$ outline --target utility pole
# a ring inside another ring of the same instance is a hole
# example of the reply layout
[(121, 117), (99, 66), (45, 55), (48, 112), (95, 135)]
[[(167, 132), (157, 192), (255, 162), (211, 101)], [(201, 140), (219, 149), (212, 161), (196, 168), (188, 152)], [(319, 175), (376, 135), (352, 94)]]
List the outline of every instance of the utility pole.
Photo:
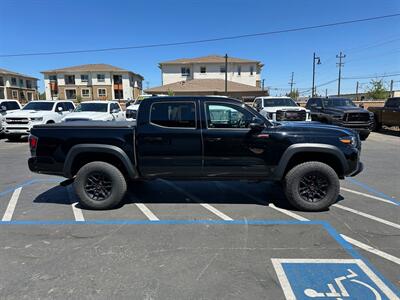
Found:
[(321, 64), (320, 57), (317, 57), (314, 51), (313, 56), (313, 68), (312, 85), (312, 97), (316, 96), (315, 95), (315, 68), (316, 62), (315, 64), (316, 60), (318, 65)]
[(337, 56), (335, 57), (339, 59), (339, 63), (337, 63), (338, 69), (339, 67), (338, 80), (338, 96), (340, 96), (341, 79), (341, 70), (344, 65), (345, 64), (341, 61), (347, 56), (341, 52), (343, 51), (341, 51), (339, 55), (335, 55)]
[(393, 97), (394, 96), (393, 89), (393, 85), (394, 81), (393, 78), (390, 82), (390, 97)]
[(264, 85), (265, 79), (262, 79), (262, 91), (264, 91)]
[(326, 87), (325, 92), (325, 98), (329, 97), (328, 96), (328, 89)]
[(228, 92), (227, 83), (227, 76), (228, 72), (227, 74), (228, 70), (227, 71), (228, 67), (228, 56), (229, 55), (225, 54), (225, 94), (226, 96)]
[(359, 83), (357, 80), (356, 85), (356, 101), (358, 101), (358, 93), (359, 87)]
[(293, 91), (293, 85), (295, 84), (294, 79), (294, 72), (292, 72), (291, 75), (291, 79), (289, 83), (290, 85), (290, 95), (292, 95)]

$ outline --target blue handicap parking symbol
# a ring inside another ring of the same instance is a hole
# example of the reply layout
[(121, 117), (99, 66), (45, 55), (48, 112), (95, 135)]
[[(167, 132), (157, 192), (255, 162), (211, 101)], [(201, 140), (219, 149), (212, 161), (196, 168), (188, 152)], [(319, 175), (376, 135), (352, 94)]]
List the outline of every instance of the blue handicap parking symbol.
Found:
[(379, 300), (392, 300), (400, 298), (361, 260), (356, 259), (271, 259), (284, 293), (287, 300), (300, 300), (305, 299), (326, 300), (331, 299), (342, 300), (346, 299)]

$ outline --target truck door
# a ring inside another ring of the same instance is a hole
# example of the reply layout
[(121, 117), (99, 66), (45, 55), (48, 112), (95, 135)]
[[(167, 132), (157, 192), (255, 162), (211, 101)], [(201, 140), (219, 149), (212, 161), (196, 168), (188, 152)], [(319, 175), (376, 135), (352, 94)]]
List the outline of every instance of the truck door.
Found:
[(193, 176), (198, 177), (202, 169), (202, 147), (200, 123), (198, 119), (198, 112), (197, 101), (187, 100), (179, 100), (175, 101), (171, 99), (166, 101), (156, 101), (140, 108), (144, 111), (149, 111), (149, 120), (139, 120), (138, 126), (137, 143), (139, 168), (143, 176), (148, 177), (181, 178), (187, 178)]
[(256, 115), (243, 106), (230, 103), (211, 101), (206, 101), (202, 109), (204, 112), (205, 118), (203, 134), (204, 148), (204, 175), (210, 177), (248, 177), (266, 176), (270, 171), (270, 167), (268, 162), (270, 150), (269, 141), (265, 139), (259, 133), (255, 133), (250, 130), (249, 125), (254, 119)]

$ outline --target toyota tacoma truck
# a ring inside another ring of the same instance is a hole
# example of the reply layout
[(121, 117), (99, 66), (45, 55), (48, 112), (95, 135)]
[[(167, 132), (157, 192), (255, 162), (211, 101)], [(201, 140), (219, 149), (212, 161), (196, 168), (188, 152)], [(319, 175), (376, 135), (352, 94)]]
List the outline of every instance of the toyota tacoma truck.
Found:
[(368, 110), (374, 114), (375, 124), (375, 129), (378, 130), (383, 126), (381, 125), (390, 126), (400, 126), (400, 97), (388, 98), (383, 107), (368, 107)]
[(311, 111), (311, 116), (313, 121), (318, 121), (324, 123), (350, 128), (358, 132), (361, 140), (366, 140), (374, 126), (374, 117), (373, 113), (355, 105), (350, 99), (334, 97), (330, 98), (326, 98), (314, 97), (316, 98), (311, 98), (307, 101), (306, 108)]
[(109, 209), (120, 204), (127, 190), (127, 186), (134, 181), (147, 180), (159, 178), (170, 180), (266, 180), (281, 182), (288, 201), (296, 208), (307, 211), (318, 211), (326, 209), (337, 200), (340, 186), (339, 179), (358, 174), (363, 168), (360, 159), (361, 144), (357, 133), (349, 129), (311, 122), (276, 123), (271, 122), (256, 111), (242, 102), (228, 98), (184, 96), (178, 97), (154, 97), (143, 100), (139, 107), (136, 125), (131, 122), (70, 122), (34, 126), (29, 137), (31, 156), (28, 162), (30, 170), (34, 172), (64, 176), (73, 184), (82, 206), (92, 209)]

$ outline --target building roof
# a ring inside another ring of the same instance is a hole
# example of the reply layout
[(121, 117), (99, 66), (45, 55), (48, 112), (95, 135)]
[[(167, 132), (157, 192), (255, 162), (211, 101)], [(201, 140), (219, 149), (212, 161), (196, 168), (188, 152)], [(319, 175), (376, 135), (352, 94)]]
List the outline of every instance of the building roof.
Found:
[(19, 73), (12, 71), (6, 69), (0, 68), (0, 74), (7, 75), (12, 75), (17, 76), (24, 77), (32, 79), (38, 80), (40, 79), (31, 76)]
[[(192, 79), (194, 80), (181, 81), (157, 87), (155, 87), (145, 90), (146, 93), (157, 94), (168, 93), (168, 91), (179, 92), (208, 92), (211, 94), (215, 92), (225, 92), (225, 80), (221, 79)], [(252, 86), (231, 81), (227, 81), (227, 87), (229, 92), (259, 92), (263, 90), (258, 87)]]
[[(180, 64), (201, 63), (225, 63), (225, 58), (224, 56), (216, 55), (210, 55), (208, 56), (199, 57), (193, 58), (184, 58), (167, 61), (162, 62), (158, 63), (161, 65), (170, 64)], [(255, 63), (259, 64), (262, 62), (255, 60), (242, 59), (240, 58), (228, 57), (228, 62), (232, 63)]]
[(140, 76), (143, 80), (143, 76), (140, 75), (131, 71), (114, 66), (107, 64), (83, 64), (85, 65), (80, 65), (62, 68), (50, 70), (40, 72), (44, 74), (49, 73), (55, 73), (74, 72), (127, 72)]

